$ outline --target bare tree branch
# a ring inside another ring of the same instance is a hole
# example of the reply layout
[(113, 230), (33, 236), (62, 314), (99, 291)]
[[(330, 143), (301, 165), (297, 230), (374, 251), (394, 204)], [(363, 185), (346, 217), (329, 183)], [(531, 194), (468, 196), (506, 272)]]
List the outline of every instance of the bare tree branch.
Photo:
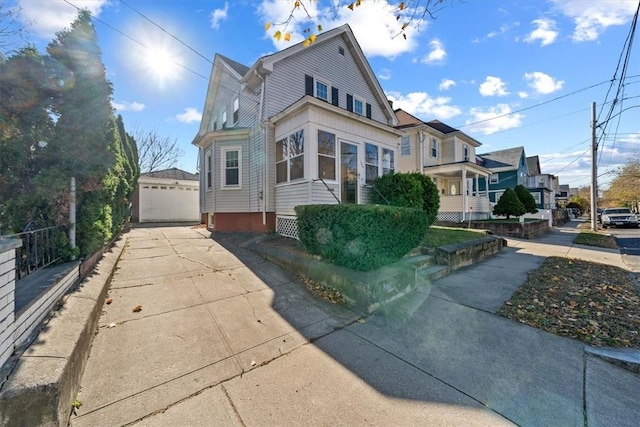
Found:
[(155, 131), (146, 131), (138, 128), (133, 131), (133, 137), (136, 143), (138, 151), (140, 170), (143, 173), (166, 169), (176, 166), (179, 159), (184, 153), (179, 147), (176, 139), (172, 139), (166, 136), (161, 136)]
[(12, 7), (7, 7), (4, 1), (0, 0), (0, 53), (7, 53), (23, 47), (27, 42), (28, 33), (27, 28), (32, 22), (21, 22), (18, 18), (22, 9), (18, 6)]

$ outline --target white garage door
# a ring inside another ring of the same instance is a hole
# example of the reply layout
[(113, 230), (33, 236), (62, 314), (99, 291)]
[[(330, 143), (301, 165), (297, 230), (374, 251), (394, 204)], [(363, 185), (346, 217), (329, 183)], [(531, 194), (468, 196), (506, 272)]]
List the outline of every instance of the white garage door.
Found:
[(197, 222), (200, 220), (199, 209), (199, 196), (197, 187), (144, 184), (140, 186), (140, 222), (157, 222), (190, 221)]

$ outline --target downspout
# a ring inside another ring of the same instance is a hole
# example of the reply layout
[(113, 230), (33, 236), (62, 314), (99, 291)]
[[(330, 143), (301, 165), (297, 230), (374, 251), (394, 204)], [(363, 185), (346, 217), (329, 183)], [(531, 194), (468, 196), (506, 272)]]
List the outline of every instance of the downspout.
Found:
[(268, 170), (267, 166), (268, 158), (268, 146), (267, 142), (268, 138), (268, 133), (262, 123), (262, 114), (264, 98), (265, 81), (263, 77), (259, 74), (257, 70), (254, 70), (255, 74), (261, 81), (261, 89), (258, 116), (258, 121), (259, 125), (262, 129), (263, 139), (263, 149), (264, 155), (262, 165), (262, 171), (263, 175), (262, 180), (262, 214), (263, 226), (267, 226), (266, 208), (267, 210), (267, 176)]
[(422, 174), (424, 170), (424, 135), (422, 131), (418, 131), (418, 136), (420, 145), (419, 156), (419, 165), (418, 163), (419, 172)]

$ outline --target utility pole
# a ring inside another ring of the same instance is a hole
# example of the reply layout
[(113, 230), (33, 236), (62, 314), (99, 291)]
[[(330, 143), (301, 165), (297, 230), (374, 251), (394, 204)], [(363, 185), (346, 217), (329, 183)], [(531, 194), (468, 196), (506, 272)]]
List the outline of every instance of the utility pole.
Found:
[(591, 175), (591, 230), (595, 232), (598, 228), (597, 219), (597, 154), (596, 127), (596, 103), (592, 101), (591, 110), (591, 164), (592, 168)]

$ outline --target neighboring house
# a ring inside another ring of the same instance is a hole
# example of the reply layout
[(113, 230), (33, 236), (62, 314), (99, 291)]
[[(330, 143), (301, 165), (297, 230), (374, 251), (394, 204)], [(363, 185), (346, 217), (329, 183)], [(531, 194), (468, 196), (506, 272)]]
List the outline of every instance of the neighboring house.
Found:
[(200, 211), (206, 217), (208, 226), (215, 231), (276, 231), (285, 236), (298, 237), (294, 206), (308, 204), (364, 203), (370, 200), (371, 189), (367, 185), (376, 177), (395, 169), (396, 153), (401, 132), (396, 129), (397, 118), (348, 24), (321, 34), (308, 48), (300, 43), (279, 52), (259, 58), (250, 68), (219, 54), (215, 56), (199, 131), (192, 143), (199, 148), (200, 192)]
[(556, 195), (556, 202), (559, 207), (565, 207), (570, 197), (569, 193), (570, 191), (569, 185), (559, 185), (559, 190)]
[(200, 222), (199, 201), (199, 176), (176, 168), (152, 172), (142, 173), (138, 179), (137, 186), (134, 192), (132, 203), (132, 221), (141, 223), (154, 222)]
[(459, 130), (453, 128), (437, 120), (425, 122), (398, 108), (395, 112), (398, 118), (398, 128), (405, 132), (400, 141), (400, 147), (396, 163), (398, 171), (403, 172), (419, 171), (432, 178), (438, 188), (440, 196), (440, 206), (437, 219), (441, 221), (458, 222), (470, 219), (486, 219), (490, 217), (490, 203), (486, 190), (478, 192), (473, 189), (480, 188), (480, 181), (484, 182), (485, 190), (491, 171), (477, 164), (475, 150), (482, 144)]
[[(518, 185), (527, 185), (528, 170), (525, 152), (523, 147), (518, 147), (482, 154), (478, 154), (479, 164), (492, 171), (488, 181), (488, 187), (490, 202), (493, 204), (497, 203), (506, 188), (514, 188)], [(480, 192), (487, 190), (484, 181), (480, 181)]]
[(537, 208), (541, 210), (544, 209), (556, 209), (555, 198), (555, 184), (557, 180), (554, 175), (546, 174), (542, 174), (538, 156), (531, 156), (526, 158), (528, 172), (528, 176), (524, 185), (529, 191), (535, 199)]

